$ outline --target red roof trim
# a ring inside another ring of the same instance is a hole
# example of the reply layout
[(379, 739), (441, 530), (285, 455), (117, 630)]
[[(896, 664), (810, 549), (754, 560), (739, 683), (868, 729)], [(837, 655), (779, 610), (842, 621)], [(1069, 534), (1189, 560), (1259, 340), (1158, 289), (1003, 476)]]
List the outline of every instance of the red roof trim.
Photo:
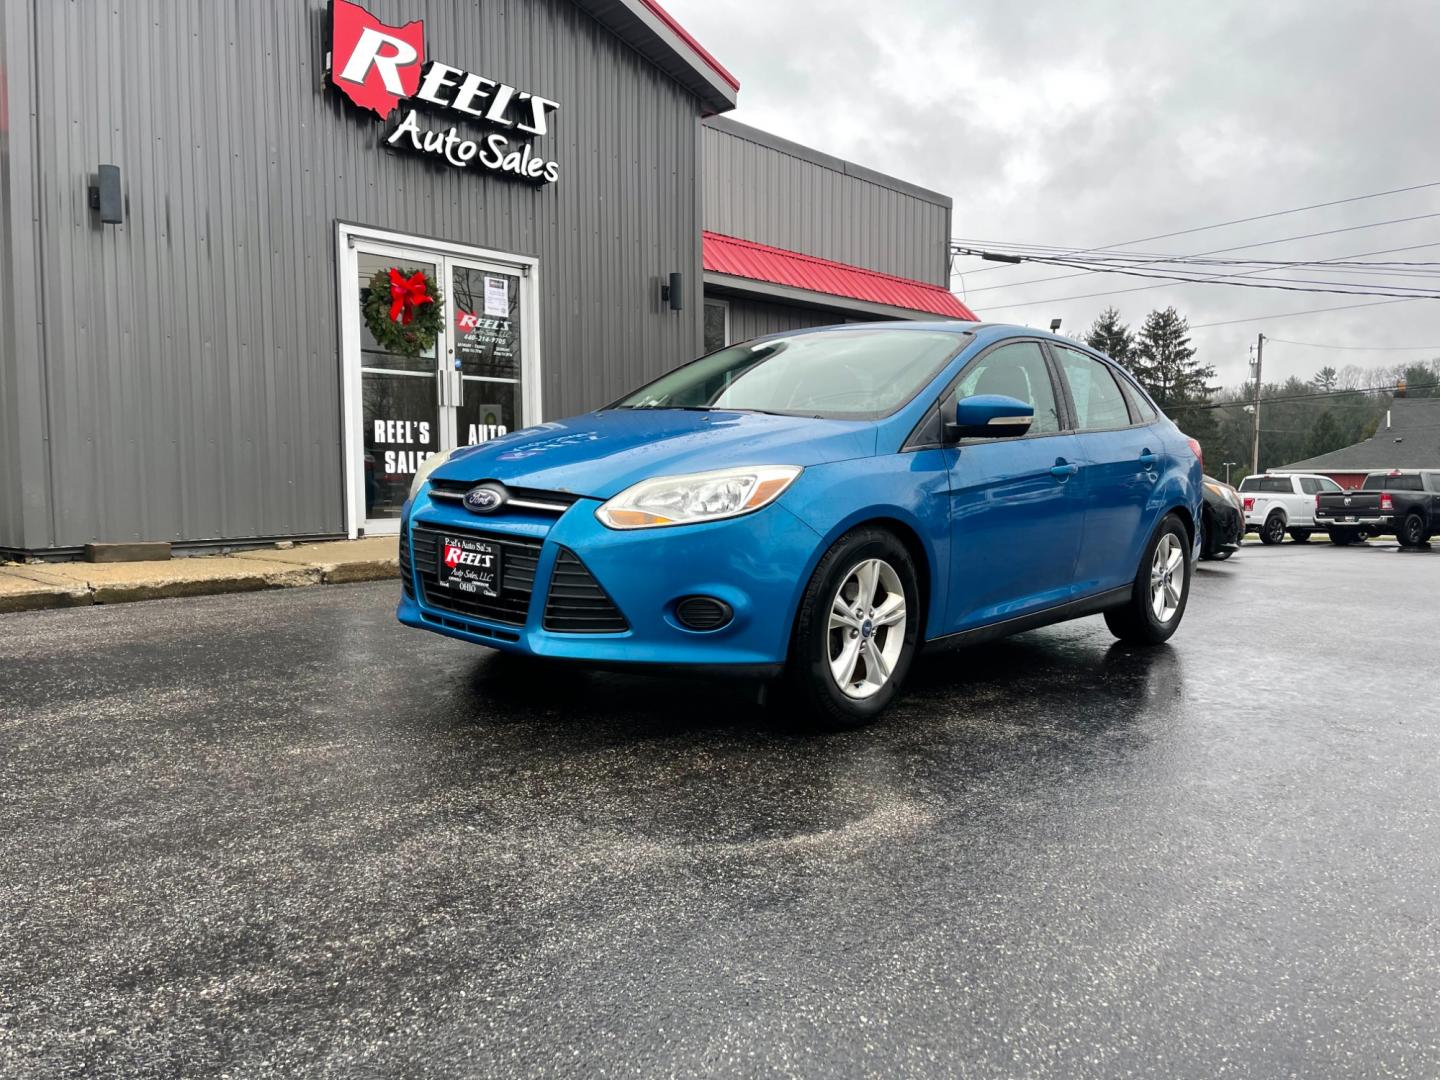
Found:
[(740, 82), (672, 16), (655, 0), (642, 0), (645, 6), (674, 33), (735, 91), (740, 89)]
[(705, 230), (703, 234), (703, 266), (706, 271), (797, 288), (845, 298), (928, 313), (968, 321), (978, 321), (975, 313), (944, 287), (849, 265)]

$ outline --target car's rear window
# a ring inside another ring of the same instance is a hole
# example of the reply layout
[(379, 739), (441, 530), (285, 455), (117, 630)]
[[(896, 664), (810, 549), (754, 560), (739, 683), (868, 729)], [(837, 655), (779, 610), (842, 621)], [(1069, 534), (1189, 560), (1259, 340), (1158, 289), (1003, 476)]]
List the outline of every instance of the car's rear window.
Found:
[(1253, 476), (1245, 478), (1242, 482), (1239, 490), (1247, 492), (1284, 493), (1293, 493), (1292, 481), (1290, 477), (1263, 477)]

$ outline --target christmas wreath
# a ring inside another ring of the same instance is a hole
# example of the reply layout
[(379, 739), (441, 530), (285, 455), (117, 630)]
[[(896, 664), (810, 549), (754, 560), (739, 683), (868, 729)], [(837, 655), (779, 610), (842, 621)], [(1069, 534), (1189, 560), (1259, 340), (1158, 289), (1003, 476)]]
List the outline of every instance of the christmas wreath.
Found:
[(434, 346), (443, 322), (443, 298), (433, 278), (420, 270), (408, 276), (397, 267), (377, 271), (371, 278), (363, 306), (363, 313), (368, 329), (380, 347), (389, 352), (412, 357), (419, 356)]

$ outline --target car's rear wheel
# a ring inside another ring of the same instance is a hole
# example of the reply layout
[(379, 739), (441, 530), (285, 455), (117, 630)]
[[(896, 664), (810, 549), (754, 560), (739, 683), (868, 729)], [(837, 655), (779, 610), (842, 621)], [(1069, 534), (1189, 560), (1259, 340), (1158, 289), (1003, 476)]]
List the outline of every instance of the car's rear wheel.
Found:
[(1105, 620), (1112, 633), (1123, 641), (1139, 644), (1159, 644), (1169, 639), (1178, 627), (1185, 611), (1190, 583), (1189, 536), (1182, 522), (1174, 513), (1166, 516), (1146, 547), (1136, 574), (1130, 598), (1125, 605), (1105, 611)]
[(791, 699), (809, 725), (832, 730), (858, 727), (874, 719), (893, 699), (909, 670), (921, 632), (921, 603), (914, 564), (906, 547), (892, 534), (879, 528), (863, 527), (841, 538), (821, 559), (803, 596), (792, 639), (786, 679)]
[(1269, 545), (1279, 544), (1283, 541), (1286, 531), (1285, 517), (1277, 511), (1269, 516), (1261, 527), (1259, 534), (1262, 543)]
[(1397, 530), (1397, 537), (1401, 546), (1409, 548), (1417, 548), (1423, 546), (1429, 539), (1423, 517), (1417, 513), (1410, 513), (1401, 522)]
[(1297, 543), (1307, 543), (1311, 535), (1311, 530), (1307, 529), (1290, 529), (1289, 533), (1293, 541)]

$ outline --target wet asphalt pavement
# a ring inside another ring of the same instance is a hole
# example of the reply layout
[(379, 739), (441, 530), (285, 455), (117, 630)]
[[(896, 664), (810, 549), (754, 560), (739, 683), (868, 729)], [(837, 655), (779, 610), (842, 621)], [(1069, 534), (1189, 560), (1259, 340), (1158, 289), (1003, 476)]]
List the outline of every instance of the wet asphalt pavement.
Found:
[(1287, 544), (1200, 566), (1183, 628), (1168, 647), (1140, 653), (1116, 646), (1098, 617), (923, 662), (905, 699), (876, 728), (810, 739), (777, 732), (739, 688), (539, 668), (396, 625), (392, 585), (333, 587), (3, 617), (0, 634), (0, 1076), (794, 1076), (1157, 1077), (1440, 1076), (1440, 553)]

